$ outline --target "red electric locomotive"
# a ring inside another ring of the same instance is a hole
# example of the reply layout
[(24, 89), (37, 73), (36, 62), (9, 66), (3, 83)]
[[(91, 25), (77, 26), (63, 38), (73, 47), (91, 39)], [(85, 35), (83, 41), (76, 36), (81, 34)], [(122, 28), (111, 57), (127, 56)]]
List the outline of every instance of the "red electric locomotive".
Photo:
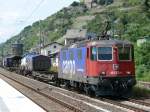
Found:
[(125, 41), (117, 40), (95, 40), (91, 41), (85, 41), (73, 44), (64, 48), (60, 51), (59, 66), (59, 71), (58, 78), (63, 80), (62, 81), (68, 86), (73, 86), (83, 90), (88, 94), (94, 94), (97, 96), (101, 95), (126, 96), (131, 92), (132, 88), (136, 83), (135, 76), (134, 54), (134, 52), (133, 45), (130, 43)]
[(87, 49), (86, 68), (86, 72), (87, 76), (91, 78), (92, 84), (90, 90), (88, 90), (89, 92), (94, 90), (94, 93), (95, 91), (97, 95), (114, 95), (118, 96), (122, 95), (124, 96), (129, 95), (131, 91), (133, 86), (136, 84), (135, 75), (134, 53), (134, 49), (132, 44), (128, 42), (117, 40), (99, 40), (101, 41), (89, 42), (87, 45)]

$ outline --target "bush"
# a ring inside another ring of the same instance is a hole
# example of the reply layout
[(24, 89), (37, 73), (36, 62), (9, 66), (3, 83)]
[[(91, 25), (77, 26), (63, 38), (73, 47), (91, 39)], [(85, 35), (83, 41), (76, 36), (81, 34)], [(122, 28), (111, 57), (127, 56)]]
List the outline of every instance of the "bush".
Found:
[(74, 7), (81, 5), (80, 4), (80, 3), (75, 1), (70, 5)]
[(143, 65), (139, 65), (136, 69), (137, 78), (143, 78), (145, 76), (143, 75), (146, 71), (146, 67)]
[(123, 2), (123, 6), (126, 7), (138, 5), (142, 4), (143, 0), (124, 0)]
[(115, 1), (113, 0), (98, 0), (97, 3), (101, 5), (109, 5), (113, 3)]
[(133, 97), (137, 98), (142, 97), (149, 97), (150, 95), (150, 90), (149, 90), (142, 88), (138, 87), (134, 87), (133, 90)]
[(137, 64), (136, 70), (137, 78), (140, 80), (145, 80), (150, 81), (150, 51), (149, 53), (150, 49), (150, 42), (145, 42), (147, 43), (144, 43), (140, 46), (142, 47), (136, 47), (135, 52), (136, 66)]

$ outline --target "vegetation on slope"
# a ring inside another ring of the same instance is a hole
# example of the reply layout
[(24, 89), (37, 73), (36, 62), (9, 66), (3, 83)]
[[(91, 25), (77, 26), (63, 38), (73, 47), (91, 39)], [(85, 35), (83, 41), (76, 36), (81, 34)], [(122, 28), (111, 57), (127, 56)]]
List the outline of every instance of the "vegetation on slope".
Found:
[(101, 13), (97, 14), (96, 18), (89, 22), (87, 26), (84, 26), (89, 30), (87, 31), (98, 33), (96, 34), (100, 35), (99, 32), (103, 32), (106, 26), (106, 21), (110, 23), (109, 24), (108, 30), (110, 34), (114, 35), (115, 38), (118, 38), (124, 40), (128, 40), (135, 44), (135, 55), (136, 71), (137, 79), (146, 81), (150, 81), (150, 43), (148, 42), (144, 44), (140, 47), (137, 47), (136, 43), (137, 39), (142, 38), (140, 37), (149, 36), (150, 38), (150, 7), (147, 6), (145, 0), (123, 0), (122, 4), (123, 5), (118, 7), (110, 6), (108, 9)]
[(146, 81), (150, 81), (150, 42), (145, 42), (147, 43), (142, 44), (142, 46), (138, 47), (137, 46), (135, 52), (136, 60), (136, 73), (138, 77), (136, 77), (140, 80)]
[[(26, 51), (33, 47), (38, 46), (41, 40), (42, 41), (46, 44), (61, 38), (66, 32), (66, 30), (72, 28), (73, 25), (76, 18), (80, 16), (87, 15), (95, 16), (95, 19), (88, 21), (88, 23), (87, 24), (83, 26), (83, 28), (87, 28), (89, 32), (95, 32), (98, 36), (104, 30), (106, 26), (106, 22), (110, 24), (109, 25), (108, 30), (110, 34), (114, 35), (115, 38), (123, 39), (124, 40), (128, 40), (135, 44), (135, 54), (136, 70), (137, 78), (141, 80), (143, 80), (150, 81), (150, 47), (150, 43), (146, 43), (141, 46), (142, 47), (137, 47), (136, 44), (137, 39), (146, 36), (150, 36), (150, 7), (149, 0), (110, 0), (110, 1), (115, 3), (109, 5), (103, 2), (106, 0), (98, 0), (97, 3), (101, 5), (100, 7), (88, 10), (83, 3), (84, 2), (80, 3), (75, 2), (70, 6), (61, 10), (55, 14), (43, 20), (39, 23), (39, 21), (34, 23), (33, 24), (32, 26), (28, 26), (18, 35), (10, 39), (4, 44), (0, 45), (0, 48), (4, 48), (5, 54), (9, 53), (10, 47), (11, 44), (15, 42), (20, 38), (20, 40), (24, 45), (24, 51)], [(44, 36), (44, 41), (43, 39), (39, 39), (40, 32), (39, 31), (41, 25), (41, 33), (43, 38)]]
[[(65, 34), (67, 29), (71, 28), (72, 25), (75, 18), (81, 15), (87, 14), (86, 13), (86, 9), (83, 4), (81, 4), (74, 2), (68, 8), (64, 8), (55, 14), (49, 17), (44, 20), (38, 21), (32, 24), (32, 26), (29, 26), (25, 27), (23, 31), (19, 34), (14, 37), (13, 37), (6, 42), (6, 43), (2, 45), (4, 49), (4, 55), (10, 53), (10, 48), (11, 44), (16, 42), (18, 40), (22, 43), (24, 44), (24, 51), (27, 51), (33, 47), (34, 47), (38, 46), (41, 41), (46, 44), (51, 42), (55, 41), (60, 38)], [(41, 30), (41, 36), (42, 38), (40, 40), (40, 28)]]

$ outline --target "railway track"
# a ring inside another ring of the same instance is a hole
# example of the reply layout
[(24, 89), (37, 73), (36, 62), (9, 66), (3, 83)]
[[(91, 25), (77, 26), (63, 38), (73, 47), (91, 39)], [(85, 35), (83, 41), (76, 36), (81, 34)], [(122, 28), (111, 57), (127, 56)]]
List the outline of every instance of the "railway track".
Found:
[[(103, 99), (103, 101), (107, 101), (108, 102), (122, 107), (125, 108), (129, 109), (135, 112), (150, 112), (150, 110), (147, 109), (147, 110), (144, 109), (145, 104), (145, 102), (143, 103), (139, 103), (141, 104), (140, 105), (144, 106), (143, 107), (143, 108), (139, 107), (141, 108), (131, 105), (125, 104), (124, 101), (116, 101), (108, 99)], [(140, 102), (138, 102), (134, 100), (135, 105), (136, 104), (140, 104), (138, 103)], [(129, 103), (133, 103), (133, 99), (129, 101)], [(128, 103), (128, 102), (127, 101), (127, 103)], [(144, 104), (144, 105), (143, 105), (143, 104)]]
[(138, 81), (137, 85), (150, 90), (150, 82), (148, 82)]
[[(144, 108), (139, 108), (131, 106), (124, 104), (120, 101), (116, 101), (105, 98), (97, 99), (91, 98), (82, 94), (81, 95), (73, 92), (71, 91), (65, 90), (61, 88), (53, 87), (50, 88), (53, 90), (53, 94), (57, 95), (55, 96), (59, 96), (62, 95), (60, 96), (65, 98), (64, 99), (70, 98), (72, 101), (73, 102), (77, 101), (78, 103), (81, 107), (85, 106), (87, 108), (91, 107), (95, 108), (100, 111), (101, 109), (101, 111), (110, 112), (106, 110), (111, 110), (113, 112), (117, 112), (118, 110), (118, 112), (122, 111), (129, 112), (127, 111), (143, 112), (147, 112), (149, 111), (142, 109)], [(85, 111), (86, 112), (86, 110), (80, 108), (79, 109), (77, 105), (75, 107), (73, 104), (69, 103), (67, 103), (55, 97), (53, 97), (43, 93), (42, 90), (47, 89), (47, 87), (44, 87), (32, 88), (29, 86), (25, 84), (22, 84), (22, 82), (18, 81), (17, 78), (12, 77), (8, 76), (7, 77), (4, 73), (3, 75), (6, 77), (10, 79), (15, 81), (16, 82), (25, 86), (42, 95), (68, 108), (74, 111), (79, 112)], [(103, 107), (107, 109), (102, 109), (99, 107)], [(141, 103), (140, 103), (140, 105), (145, 105)], [(147, 104), (144, 106), (148, 106)], [(131, 100), (130, 102), (132, 102)], [(108, 107), (109, 105), (109, 109)]]
[(144, 101), (133, 99), (129, 98), (131, 99), (128, 99), (128, 101), (138, 104), (143, 105), (149, 107), (150, 107), (150, 103)]
[[(34, 88), (31, 87), (13, 78), (9, 77), (2, 73), (0, 73), (0, 75), (1, 75), (19, 84), (33, 91), (34, 91), (42, 96), (43, 96), (61, 105), (69, 109), (74, 111), (75, 112), (83, 112), (83, 111), (76, 107), (72, 105), (62, 101), (56, 98), (45, 94), (39, 91), (38, 89)], [(48, 112), (48, 110), (43, 107), (42, 108)]]

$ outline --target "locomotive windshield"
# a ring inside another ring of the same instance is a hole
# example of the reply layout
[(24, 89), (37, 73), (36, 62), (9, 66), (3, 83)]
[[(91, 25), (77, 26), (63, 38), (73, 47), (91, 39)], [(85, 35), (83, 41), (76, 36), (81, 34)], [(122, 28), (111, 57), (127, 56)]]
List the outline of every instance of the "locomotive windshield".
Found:
[(98, 47), (98, 60), (112, 60), (112, 47)]
[(125, 61), (123, 60), (131, 60), (131, 48), (129, 47), (118, 47), (118, 50), (119, 60)]

